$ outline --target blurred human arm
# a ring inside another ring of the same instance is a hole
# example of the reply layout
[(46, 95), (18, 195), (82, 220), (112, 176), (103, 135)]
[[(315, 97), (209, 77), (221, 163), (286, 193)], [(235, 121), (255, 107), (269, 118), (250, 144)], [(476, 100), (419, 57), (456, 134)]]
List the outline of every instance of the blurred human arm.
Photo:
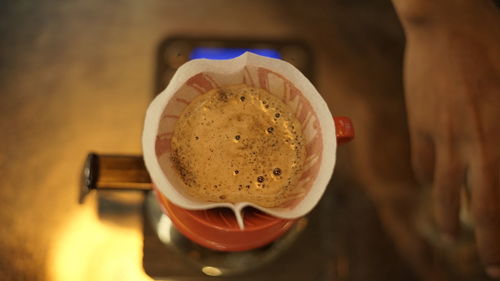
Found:
[(407, 41), (405, 53), (404, 77), (406, 102), (412, 150), (412, 163), (416, 174), (421, 182), (433, 183), (435, 220), (445, 239), (453, 239), (459, 230), (458, 213), (460, 206), (460, 191), (466, 186), (470, 187), (471, 209), (474, 220), (478, 252), (490, 275), (500, 277), (500, 12), (493, 2), (486, 0), (446, 0), (434, 1), (392, 0), (404, 29)]

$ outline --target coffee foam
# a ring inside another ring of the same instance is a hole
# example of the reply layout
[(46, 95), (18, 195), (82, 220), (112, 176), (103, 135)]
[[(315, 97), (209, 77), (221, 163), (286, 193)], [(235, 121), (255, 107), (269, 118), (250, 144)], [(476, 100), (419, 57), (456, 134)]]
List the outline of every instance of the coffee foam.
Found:
[(171, 159), (174, 167), (182, 179), (185, 191), (191, 196), (197, 199), (210, 202), (250, 202), (263, 207), (276, 207), (294, 198), (299, 195), (294, 189), (301, 174), (306, 153), (301, 124), (290, 109), (280, 99), (264, 90), (241, 84), (211, 90), (195, 99), (185, 108), (175, 126), (171, 144)]

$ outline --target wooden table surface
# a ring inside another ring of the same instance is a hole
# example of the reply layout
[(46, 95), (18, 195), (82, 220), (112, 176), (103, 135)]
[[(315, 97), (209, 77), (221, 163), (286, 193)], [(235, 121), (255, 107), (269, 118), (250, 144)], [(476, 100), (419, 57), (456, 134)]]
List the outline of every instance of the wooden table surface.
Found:
[[(155, 51), (161, 39), (174, 35), (275, 38), (298, 38), (308, 43), (314, 51), (316, 62), (317, 86), (335, 115), (351, 116), (356, 128), (356, 140), (339, 151), (336, 174), (348, 179), (348, 186), (337, 185), (340, 193), (346, 195), (355, 212), (343, 215), (353, 224), (343, 224), (345, 236), (360, 230), (355, 227), (359, 221), (373, 226), (366, 236), (357, 233), (347, 245), (354, 245), (349, 280), (416, 280), (412, 269), (428, 274), (436, 268), (426, 263), (418, 237), (402, 223), (400, 217), (392, 218), (384, 211), (375, 212), (375, 206), (403, 206), (413, 194), (414, 184), (409, 164), (408, 145), (401, 77), (404, 36), (389, 1), (302, 1), (184, 0), (108, 1), (84, 0), (66, 1), (46, 0), (42, 1), (5, 1), (0, 6), (0, 280), (149, 280), (142, 268), (142, 239), (140, 214), (132, 214), (120, 225), (102, 222), (96, 214), (96, 195), (91, 195), (83, 206), (77, 204), (79, 176), (87, 152), (140, 154), (140, 138), (145, 110), (153, 94)], [(370, 251), (387, 252), (387, 262), (373, 262)], [(394, 238), (382, 229), (377, 213), (384, 218), (390, 234), (399, 233), (403, 239)], [(396, 245), (404, 250), (397, 255)], [(373, 203), (367, 198), (380, 198)], [(365, 245), (365, 250), (354, 246)]]

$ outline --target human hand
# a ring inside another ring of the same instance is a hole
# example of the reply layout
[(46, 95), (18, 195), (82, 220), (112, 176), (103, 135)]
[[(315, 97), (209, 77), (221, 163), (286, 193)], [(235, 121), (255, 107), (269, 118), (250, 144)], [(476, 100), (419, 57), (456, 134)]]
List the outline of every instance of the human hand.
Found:
[(408, 5), (409, 1), (394, 1), (399, 16), (402, 21), (407, 39), (405, 58), (405, 91), (412, 150), (412, 161), (415, 172), (422, 182), (433, 182), (433, 203), (436, 222), (446, 240), (452, 240), (459, 231), (458, 213), (460, 208), (460, 192), (465, 185), (470, 189), (471, 209), (473, 215), (478, 253), (490, 276), (500, 278), (500, 13), (493, 4), (486, 1), (470, 1), (466, 4), (447, 0), (419, 5)]

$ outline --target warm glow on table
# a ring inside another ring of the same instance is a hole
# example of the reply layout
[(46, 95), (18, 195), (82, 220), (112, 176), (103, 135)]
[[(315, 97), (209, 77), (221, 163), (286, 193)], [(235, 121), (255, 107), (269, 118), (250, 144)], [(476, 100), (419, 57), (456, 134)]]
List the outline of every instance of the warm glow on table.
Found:
[[(52, 250), (49, 257), (49, 268), (50, 280), (60, 281), (117, 280), (123, 281), (132, 280), (153, 280), (144, 273), (142, 266), (142, 234), (139, 227), (135, 228), (130, 228), (99, 221), (95, 204), (88, 202), (75, 212), (59, 232), (58, 236), (54, 238)], [(135, 223), (141, 223), (137, 217)]]

